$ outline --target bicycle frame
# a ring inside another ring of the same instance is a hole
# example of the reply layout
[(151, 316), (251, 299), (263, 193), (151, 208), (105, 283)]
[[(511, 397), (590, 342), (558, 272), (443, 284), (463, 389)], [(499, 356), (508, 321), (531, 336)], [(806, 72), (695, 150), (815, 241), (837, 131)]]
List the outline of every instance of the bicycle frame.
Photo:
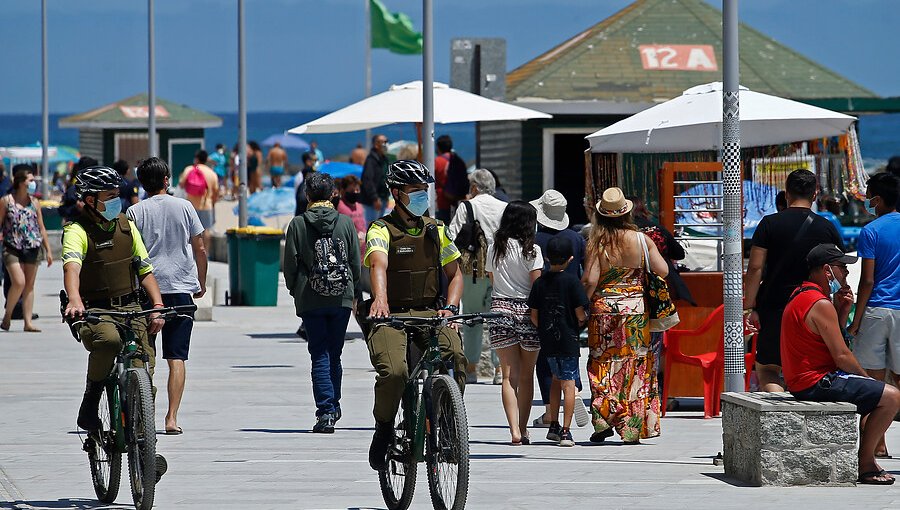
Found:
[(147, 370), (146, 365), (149, 361), (148, 355), (139, 350), (135, 333), (130, 329), (130, 324), (121, 325), (116, 322), (116, 327), (123, 341), (123, 347), (118, 354), (113, 368), (107, 380), (107, 389), (110, 395), (113, 395), (111, 414), (118, 417), (115, 424), (115, 438), (116, 448), (119, 453), (127, 453), (126, 429), (125, 425), (129, 416), (130, 411), (126, 399), (127, 370), (134, 367), (132, 361), (140, 358), (145, 364), (143, 369)]
[[(423, 462), (425, 458), (425, 442), (427, 433), (429, 440), (434, 440), (431, 436), (430, 424), (433, 420), (433, 412), (431, 404), (431, 380), (430, 376), (443, 366), (452, 378), (453, 370), (442, 358), (436, 332), (429, 337), (429, 344), (422, 357), (410, 373), (404, 393), (403, 402), (405, 422), (415, 428), (409, 430), (409, 437), (413, 438), (411, 455), (416, 462)], [(420, 392), (419, 384), (423, 384)]]

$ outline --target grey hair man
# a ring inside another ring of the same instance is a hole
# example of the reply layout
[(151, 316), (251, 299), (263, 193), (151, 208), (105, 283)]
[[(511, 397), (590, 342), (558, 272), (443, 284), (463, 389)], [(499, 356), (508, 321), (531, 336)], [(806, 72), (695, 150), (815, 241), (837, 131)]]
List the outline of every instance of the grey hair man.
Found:
[[(488, 247), (492, 242), (501, 217), (507, 204), (493, 196), (497, 184), (491, 172), (485, 169), (476, 169), (468, 175), (470, 187), (467, 199), (459, 204), (448, 230), (450, 237), (457, 240), (457, 246), (463, 254), (462, 270), (472, 280), (463, 287), (462, 306), (465, 313), (474, 313), (488, 311), (491, 301), (492, 286), (484, 271), (485, 260)], [(483, 325), (463, 327), (464, 352), (468, 361), (467, 370), (467, 382), (477, 382), (477, 365), (481, 354), (483, 342)], [(485, 245), (474, 251), (468, 249), (471, 245), (468, 239), (460, 239), (460, 232), (473, 232), (462, 237), (479, 237), (479, 231), (484, 235)], [(499, 361), (494, 359), (495, 374), (494, 383), (499, 384)]]

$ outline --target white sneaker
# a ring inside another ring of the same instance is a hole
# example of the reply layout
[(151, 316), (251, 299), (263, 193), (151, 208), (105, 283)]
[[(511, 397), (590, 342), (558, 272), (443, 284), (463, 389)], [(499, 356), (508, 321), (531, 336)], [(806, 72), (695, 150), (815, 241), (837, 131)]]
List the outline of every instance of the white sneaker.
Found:
[(544, 422), (543, 417), (544, 419), (544, 413), (543, 413), (533, 420), (532, 427), (537, 428), (549, 428), (551, 424)]
[(583, 427), (587, 425), (590, 421), (590, 416), (587, 409), (583, 399), (578, 395), (576, 395), (576, 399), (574, 407), (574, 416), (577, 427)]

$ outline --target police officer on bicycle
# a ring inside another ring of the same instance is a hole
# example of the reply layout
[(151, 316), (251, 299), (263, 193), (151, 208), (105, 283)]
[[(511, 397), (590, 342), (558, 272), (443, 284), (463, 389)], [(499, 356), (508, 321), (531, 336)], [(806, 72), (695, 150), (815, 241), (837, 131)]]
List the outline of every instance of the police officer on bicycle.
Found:
[[(364, 262), (370, 269), (373, 299), (369, 313), (369, 317), (405, 316), (449, 316), (457, 313), (463, 287), (463, 275), (457, 263), (460, 253), (448, 235), (443, 222), (423, 216), (429, 207), (428, 184), (435, 182), (426, 166), (414, 160), (400, 160), (390, 165), (385, 177), (396, 204), (393, 212), (373, 222), (368, 231)], [(376, 428), (369, 453), (369, 465), (376, 470), (385, 470), (387, 450), (393, 437), (393, 425), (408, 376), (407, 355), (407, 332), (384, 326), (375, 326), (367, 338), (371, 361), (376, 371), (374, 415)], [(438, 332), (438, 337), (443, 357), (452, 363), (456, 380), (462, 390), (464, 386), (466, 362), (458, 332), (453, 328), (447, 327)], [(440, 270), (448, 280), (447, 303), (442, 307)], [(427, 339), (422, 333), (413, 329), (409, 333), (414, 342), (424, 347)]]
[[(138, 311), (142, 310), (139, 287), (143, 287), (155, 309), (163, 307), (160, 291), (152, 270), (147, 251), (137, 228), (121, 211), (121, 202), (118, 195), (121, 178), (115, 170), (102, 166), (94, 166), (80, 171), (75, 180), (76, 195), (84, 204), (82, 213), (63, 227), (62, 250), (64, 285), (68, 298), (64, 316), (69, 319), (79, 318), (88, 310), (121, 311)], [(77, 331), (78, 338), (89, 352), (86, 390), (78, 413), (77, 426), (90, 432), (95, 432), (101, 428), (98, 408), (104, 384), (122, 347), (122, 340), (115, 326), (108, 323), (82, 324)], [(142, 321), (134, 321), (132, 325), (141, 348), (149, 356), (151, 376), (155, 353), (149, 343), (148, 334), (158, 333), (165, 322), (155, 314), (150, 317), (148, 326)]]

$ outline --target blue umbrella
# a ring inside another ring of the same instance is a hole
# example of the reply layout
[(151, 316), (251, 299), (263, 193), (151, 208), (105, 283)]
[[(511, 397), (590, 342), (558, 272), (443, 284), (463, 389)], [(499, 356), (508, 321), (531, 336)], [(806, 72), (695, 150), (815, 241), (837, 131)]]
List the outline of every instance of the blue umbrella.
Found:
[(363, 166), (346, 162), (334, 162), (330, 161), (320, 165), (317, 169), (318, 172), (330, 174), (329, 175), (334, 178), (341, 178), (350, 175), (354, 175), (357, 177), (361, 177)]
[(279, 143), (283, 149), (292, 149), (304, 151), (309, 150), (310, 146), (305, 140), (297, 136), (284, 133), (271, 135), (261, 142), (261, 145), (269, 147), (275, 145), (275, 143)]

